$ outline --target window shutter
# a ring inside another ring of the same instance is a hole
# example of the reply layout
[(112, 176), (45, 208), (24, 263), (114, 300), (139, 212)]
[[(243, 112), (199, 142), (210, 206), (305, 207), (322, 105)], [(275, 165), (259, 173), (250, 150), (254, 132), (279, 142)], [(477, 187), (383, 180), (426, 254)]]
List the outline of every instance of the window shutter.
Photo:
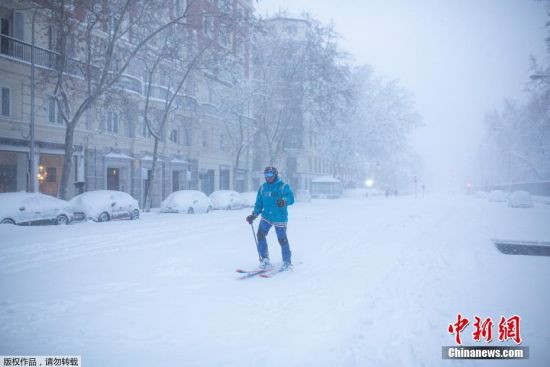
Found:
[(1, 90), (2, 99), (1, 102), (1, 114), (4, 116), (10, 116), (10, 89), (5, 87), (4, 86)]
[(56, 103), (55, 98), (51, 97), (50, 96), (49, 103), (49, 122), (51, 123), (55, 123), (56, 121)]
[(118, 134), (119, 128), (119, 118), (118, 113), (114, 112), (112, 113), (113, 123), (113, 132), (116, 134)]

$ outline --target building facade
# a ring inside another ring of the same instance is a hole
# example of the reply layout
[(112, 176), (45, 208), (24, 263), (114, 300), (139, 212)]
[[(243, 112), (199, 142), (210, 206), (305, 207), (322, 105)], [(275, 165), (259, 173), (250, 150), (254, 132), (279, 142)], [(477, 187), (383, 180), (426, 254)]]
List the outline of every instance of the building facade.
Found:
[[(160, 136), (154, 182), (150, 179), (152, 175), (154, 139), (143, 118), (143, 111), (147, 96), (152, 110), (162, 110), (174, 90), (172, 82), (179, 77), (170, 73), (170, 67), (150, 80), (143, 66), (133, 61), (112, 90), (108, 92), (86, 111), (75, 131), (73, 165), (70, 175), (69, 198), (83, 191), (105, 189), (126, 191), (143, 204), (145, 190), (151, 185), (151, 204), (156, 207), (171, 192), (182, 189), (195, 189), (208, 193), (220, 189), (255, 190), (251, 186), (251, 153), (246, 151), (236, 166), (227, 126), (229, 120), (237, 118), (252, 132), (254, 121), (246, 109), (229, 115), (226, 108), (228, 95), (233, 94), (233, 84), (223, 73), (210, 70), (198, 70), (191, 73), (176, 97), (169, 117), (159, 132)], [(19, 1), (4, 1), (0, 6), (1, 27), (0, 31), (0, 80), (1, 100), (0, 123), (0, 192), (28, 191), (34, 183), (35, 190), (54, 196), (58, 195), (63, 165), (66, 127), (53, 94), (54, 86), (44, 77), (56, 56), (54, 35), (43, 10), (36, 13)], [(186, 25), (189, 37), (197, 48), (209, 42), (227, 51), (236, 66), (232, 69), (242, 79), (248, 78), (249, 47), (246, 41), (246, 27), (204, 15), (193, 17)], [(201, 0), (193, 2), (194, 14), (210, 14), (214, 9), (246, 19), (253, 13), (252, 0)], [(33, 118), (35, 129), (35, 175), (31, 177), (30, 160), (30, 126)], [(166, 0), (167, 10), (177, 13), (188, 6), (184, 0)]]

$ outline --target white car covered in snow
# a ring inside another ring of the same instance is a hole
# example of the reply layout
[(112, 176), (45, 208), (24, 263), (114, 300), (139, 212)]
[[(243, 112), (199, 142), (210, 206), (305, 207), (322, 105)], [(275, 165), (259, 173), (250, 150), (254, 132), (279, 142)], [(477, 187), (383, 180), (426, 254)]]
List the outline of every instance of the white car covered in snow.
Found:
[(107, 190), (97, 190), (95, 191), (88, 191), (73, 198), (69, 201), (76, 209), (85, 213), (86, 218), (91, 219), (95, 221), (102, 222), (113, 220), (126, 219), (134, 220), (139, 218), (140, 214), (138, 201), (127, 193), (119, 191)]
[(218, 190), (210, 194), (210, 198), (212, 205), (214, 209), (230, 210), (237, 209), (241, 209), (243, 206), (242, 200), (239, 193), (235, 191), (229, 190)]
[(176, 191), (172, 193), (161, 203), (160, 212), (165, 213), (185, 213), (189, 214), (200, 213), (209, 213), (213, 208), (212, 204), (209, 198), (202, 192), (194, 190), (182, 190), (180, 191)]
[(508, 201), (508, 205), (509, 207), (518, 208), (529, 208), (533, 207), (533, 202), (530, 193), (526, 191), (515, 191), (509, 196)]
[(491, 202), (507, 202), (508, 198), (508, 197), (505, 191), (501, 190), (493, 190), (489, 193), (488, 198), (488, 200)]
[(68, 224), (76, 218), (80, 220), (84, 218), (83, 213), (75, 213), (74, 209), (69, 202), (55, 198), (51, 196), (38, 193), (16, 192), (10, 193), (0, 193), (0, 223), (5, 224), (18, 224), (22, 225), (41, 224)]
[(241, 200), (244, 207), (254, 207), (257, 196), (257, 191), (250, 191), (248, 192), (240, 193)]

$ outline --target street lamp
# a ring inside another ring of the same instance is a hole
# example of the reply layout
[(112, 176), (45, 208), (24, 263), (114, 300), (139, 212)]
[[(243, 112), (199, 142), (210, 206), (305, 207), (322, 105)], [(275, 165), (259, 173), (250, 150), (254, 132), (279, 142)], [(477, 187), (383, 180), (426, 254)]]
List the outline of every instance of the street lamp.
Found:
[(374, 180), (372, 179), (368, 179), (365, 181), (365, 185), (369, 188), (373, 187), (374, 184)]

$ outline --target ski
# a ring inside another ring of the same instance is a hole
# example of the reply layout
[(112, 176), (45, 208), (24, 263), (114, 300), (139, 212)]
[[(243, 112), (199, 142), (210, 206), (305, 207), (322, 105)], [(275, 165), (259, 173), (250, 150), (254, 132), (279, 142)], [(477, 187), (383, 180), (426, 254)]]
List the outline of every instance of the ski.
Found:
[(249, 278), (260, 275), (267, 272), (271, 271), (271, 269), (262, 269), (250, 270), (236, 269), (236, 272), (244, 275), (242, 275), (242, 276), (237, 279), (241, 279), (240, 280)]
[(271, 278), (280, 273), (288, 271), (292, 271), (292, 270), (281, 268), (279, 268), (271, 271), (259, 274), (260, 277), (265, 278)]

